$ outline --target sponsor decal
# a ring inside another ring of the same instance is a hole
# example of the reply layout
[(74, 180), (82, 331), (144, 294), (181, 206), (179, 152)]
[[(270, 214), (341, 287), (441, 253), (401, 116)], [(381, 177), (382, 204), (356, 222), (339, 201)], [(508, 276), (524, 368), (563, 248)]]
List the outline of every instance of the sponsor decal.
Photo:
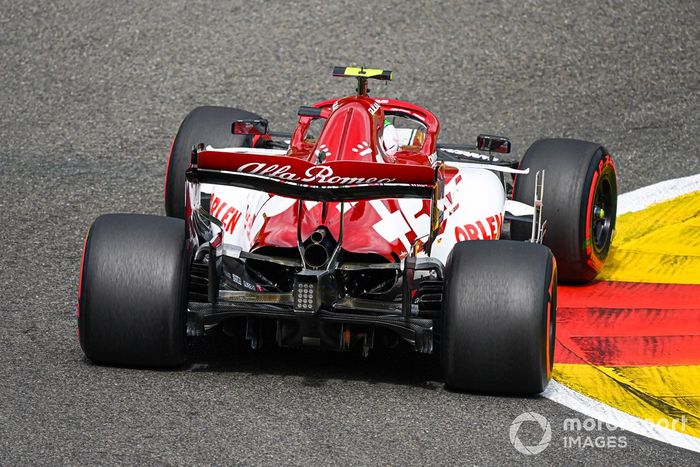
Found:
[[(488, 161), (491, 157), (488, 155), (481, 154), (463, 150), (458, 149), (444, 148), (442, 151), (453, 154), (463, 157), (475, 159)], [(494, 157), (493, 160), (498, 162), (498, 158)]]
[(239, 285), (242, 285), (242, 281), (240, 277), (240, 276), (230, 273), (229, 274), (226, 270), (224, 274), (228, 274), (230, 280), (235, 283)]
[(473, 223), (468, 223), (455, 228), (455, 237), (457, 242), (468, 240), (496, 240), (500, 238), (500, 236), (503, 220), (503, 213), (499, 213), (495, 215), (486, 217), (485, 219), (479, 220)]
[(369, 146), (369, 145), (366, 141), (362, 141), (364, 142), (358, 143), (356, 147), (352, 148), (352, 152), (357, 153), (359, 153), (359, 155), (365, 157), (363, 156), (371, 155), (372, 151), (372, 150)]
[(231, 283), (235, 284), (251, 291), (255, 291), (259, 292), (264, 291), (262, 287), (251, 283), (243, 279), (238, 275), (224, 270), (224, 275), (228, 280)]
[(314, 154), (321, 163), (327, 158), (331, 157), (332, 156), (332, 152), (331, 152), (326, 144), (321, 144), (319, 148), (315, 150)]
[(373, 115), (377, 112), (380, 108), (381, 107), (379, 103), (375, 101), (368, 109), (369, 113)]
[(210, 203), (210, 213), (219, 219), (223, 223), (225, 231), (231, 234), (233, 233), (241, 217), (241, 212), (233, 207), (229, 205), (216, 195), (212, 195)]
[(319, 165), (308, 167), (302, 176), (294, 172), (291, 165), (272, 164), (268, 164), (264, 162), (251, 162), (240, 166), (237, 170), (239, 172), (265, 176), (291, 182), (324, 184), (331, 185), (349, 185), (379, 183), (390, 183), (395, 181), (395, 178), (357, 177), (344, 177), (335, 175), (331, 167), (324, 165)]

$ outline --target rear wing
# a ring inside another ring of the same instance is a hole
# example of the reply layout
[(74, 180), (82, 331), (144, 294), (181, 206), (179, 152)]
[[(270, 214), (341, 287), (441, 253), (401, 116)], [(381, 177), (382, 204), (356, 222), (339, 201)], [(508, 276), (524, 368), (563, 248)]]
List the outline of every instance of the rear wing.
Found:
[(441, 163), (436, 167), (353, 161), (339, 161), (317, 164), (284, 155), (286, 151), (259, 150), (248, 148), (236, 148), (227, 150), (205, 149), (193, 150), (191, 164), (186, 174), (188, 181), (233, 186), (266, 192), (292, 198), (317, 201), (351, 201), (386, 198), (407, 198), (434, 199), (437, 193), (441, 193), (444, 177)]

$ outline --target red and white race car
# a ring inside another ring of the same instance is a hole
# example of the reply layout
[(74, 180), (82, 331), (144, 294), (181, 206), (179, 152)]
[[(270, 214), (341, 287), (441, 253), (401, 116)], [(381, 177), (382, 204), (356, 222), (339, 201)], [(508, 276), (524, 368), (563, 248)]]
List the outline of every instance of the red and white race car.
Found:
[(448, 387), (479, 392), (524, 394), (542, 392), (550, 379), (554, 353), (557, 281), (582, 282), (591, 280), (603, 266), (614, 231), (617, 188), (615, 168), (610, 154), (599, 144), (567, 139), (547, 139), (534, 142), (520, 162), (508, 158), (510, 140), (481, 134), (476, 145), (438, 145), (439, 120), (425, 108), (400, 100), (369, 97), (368, 79), (391, 80), (391, 71), (337, 66), (333, 75), (357, 78), (357, 94), (299, 108), (298, 124), (292, 135), (270, 132), (265, 118), (233, 107), (199, 107), (184, 119), (173, 143), (167, 169), (165, 204), (168, 217), (127, 214), (101, 215), (90, 228), (83, 251), (79, 298), (79, 336), (83, 351), (93, 362), (131, 366), (172, 367), (184, 363), (186, 336), (202, 336), (217, 326), (228, 334), (243, 332), (254, 349), (269, 339), (281, 347), (312, 346), (342, 351), (356, 349), (366, 354), (376, 343), (403, 340), (424, 354), (439, 351)]

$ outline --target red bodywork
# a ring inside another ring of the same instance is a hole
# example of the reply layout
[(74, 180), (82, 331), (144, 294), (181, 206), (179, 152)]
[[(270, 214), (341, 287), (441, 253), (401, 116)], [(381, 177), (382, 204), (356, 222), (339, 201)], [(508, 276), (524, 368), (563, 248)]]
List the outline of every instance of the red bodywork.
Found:
[[(329, 100), (315, 104), (314, 107), (322, 109), (328, 120), (316, 144), (309, 144), (304, 141), (304, 137), (313, 118), (300, 116), (298, 125), (292, 137), (289, 154), (294, 157), (301, 157), (311, 160), (315, 155), (315, 151), (322, 146), (326, 145), (330, 152), (327, 160), (368, 160), (352, 150), (359, 144), (367, 142), (375, 155), (378, 151), (378, 138), (383, 126), (385, 113), (398, 113), (417, 119), (427, 127), (425, 142), (419, 151), (399, 151), (392, 157), (382, 155), (385, 163), (430, 165), (429, 157), (435, 153), (440, 125), (435, 115), (423, 108), (407, 102), (390, 99), (376, 99), (365, 96), (352, 96), (337, 100)], [(372, 114), (371, 109), (378, 104), (379, 108)]]
[[(321, 118), (327, 119), (317, 141), (306, 141), (305, 136), (314, 117), (301, 116), (292, 137), (287, 157), (243, 155), (258, 163), (252, 170), (261, 170), (260, 161), (273, 166), (281, 158), (293, 167), (289, 171), (277, 173), (280, 178), (290, 171), (295, 175), (302, 174), (304, 169), (322, 162), (338, 167), (362, 167), (365, 172), (359, 176), (380, 178), (412, 171), (399, 169), (408, 165), (429, 169), (430, 177), (434, 177), (432, 165), (440, 123), (431, 112), (407, 102), (363, 96), (352, 96), (318, 103), (313, 106), (322, 109)], [(427, 232), (416, 232), (410, 227), (425, 224), (425, 216), (430, 216), (430, 200), (412, 200), (401, 207), (395, 198), (369, 201), (345, 202), (342, 248), (346, 251), (363, 254), (371, 253), (379, 255), (392, 262), (400, 260), (407, 254), (407, 247)], [(280, 214), (265, 218), (263, 226), (251, 242), (251, 251), (264, 247), (297, 248), (298, 215), (301, 211), (301, 236), (304, 241), (320, 226), (325, 226), (337, 242), (339, 238), (341, 218), (338, 202), (320, 202), (296, 201), (291, 207)], [(419, 121), (426, 126), (424, 144), (419, 148), (399, 151), (392, 156), (385, 154), (379, 139), (384, 127), (385, 113), (402, 115)], [(213, 167), (226, 170), (225, 154), (221, 152), (220, 161), (209, 160)], [(240, 169), (243, 159), (237, 157), (235, 161), (229, 160)], [(297, 164), (287, 158), (300, 160)], [(320, 151), (323, 161), (318, 159)], [(420, 217), (423, 224), (416, 220)], [(358, 176), (356, 169), (353, 176)]]

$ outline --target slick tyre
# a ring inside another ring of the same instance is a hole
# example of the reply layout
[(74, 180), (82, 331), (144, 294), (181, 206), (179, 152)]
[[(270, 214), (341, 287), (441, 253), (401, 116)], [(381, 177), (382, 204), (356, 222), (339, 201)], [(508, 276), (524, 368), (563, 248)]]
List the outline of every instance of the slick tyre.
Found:
[(262, 119), (259, 115), (240, 109), (224, 107), (204, 106), (196, 108), (189, 113), (182, 122), (173, 142), (166, 169), (165, 192), (165, 207), (166, 215), (171, 217), (184, 218), (185, 212), (185, 171), (189, 165), (193, 146), (202, 143), (216, 148), (237, 147), (252, 147), (253, 138), (249, 135), (232, 135), (232, 125), (234, 121), (244, 119)]
[(441, 340), (441, 359), (447, 387), (463, 391), (496, 394), (535, 394), (543, 391), (551, 378), (555, 338), (557, 286), (557, 267), (553, 256), (549, 248), (536, 244), (503, 240), (499, 241), (469, 241), (458, 243), (449, 256), (446, 267)]
[[(608, 151), (599, 144), (571, 139), (545, 139), (534, 142), (522, 158), (520, 169), (530, 168), (529, 174), (517, 176), (514, 192), (514, 200), (532, 205), (535, 191), (535, 173), (541, 170), (545, 170), (542, 218), (548, 221), (543, 243), (551, 249), (557, 259), (561, 283), (584, 283), (593, 279), (602, 269), (609, 250), (615, 228), (617, 201), (617, 177), (613, 160)], [(511, 239), (524, 240), (530, 238), (532, 225), (514, 221), (511, 227)]]
[(182, 220), (159, 216), (128, 214), (101, 215), (91, 226), (85, 242), (80, 277), (78, 319), (80, 345), (86, 355), (93, 363), (134, 367), (168, 368), (182, 365), (185, 358), (186, 316), (189, 276), (190, 253), (185, 241), (185, 226)]

